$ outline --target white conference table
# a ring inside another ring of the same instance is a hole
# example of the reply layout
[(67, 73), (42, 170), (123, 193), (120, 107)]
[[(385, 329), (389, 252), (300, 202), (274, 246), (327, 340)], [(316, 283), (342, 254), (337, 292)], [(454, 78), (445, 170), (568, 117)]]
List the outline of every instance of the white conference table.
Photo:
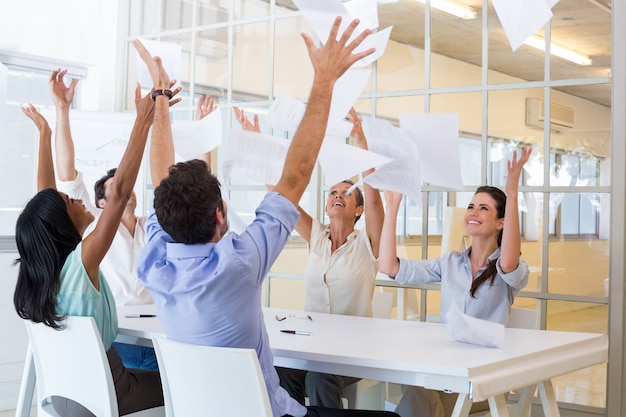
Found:
[[(555, 377), (608, 361), (608, 335), (602, 334), (517, 329), (507, 329), (503, 348), (488, 348), (452, 341), (444, 324), (311, 313), (312, 320), (289, 317), (281, 322), (275, 319), (276, 314), (303, 313), (282, 309), (264, 308), (265, 321), (276, 366), (330, 373), (417, 386), (460, 393), (452, 416), (468, 416), (472, 402), (488, 399), (493, 417), (509, 416), (504, 394), (512, 390), (537, 385), (546, 417), (559, 417), (559, 412), (551, 380)], [(155, 314), (154, 306), (134, 306), (118, 309), (119, 331), (117, 341), (151, 346), (151, 337), (164, 334), (158, 318), (126, 318), (127, 313)], [(34, 387), (34, 371), (26, 370), (21, 389), (27, 389), (29, 383)], [(311, 332), (310, 336), (280, 333), (285, 329)], [(17, 417), (27, 416), (28, 412), (20, 414), (18, 409)], [(530, 404), (525, 396), (522, 406)]]

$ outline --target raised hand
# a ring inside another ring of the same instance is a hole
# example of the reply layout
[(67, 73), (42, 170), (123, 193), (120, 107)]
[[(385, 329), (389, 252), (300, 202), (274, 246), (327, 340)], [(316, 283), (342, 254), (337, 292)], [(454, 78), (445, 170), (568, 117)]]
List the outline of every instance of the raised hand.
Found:
[(78, 83), (78, 79), (73, 79), (70, 84), (69, 87), (65, 85), (64, 80), (67, 70), (56, 69), (52, 73), (49, 82), (50, 82), (52, 97), (56, 107), (65, 108), (69, 108), (73, 100), (75, 91), (75, 87)]
[(518, 187), (519, 180), (523, 167), (528, 160), (532, 152), (532, 147), (527, 147), (522, 149), (520, 158), (517, 160), (517, 151), (514, 151), (513, 156), (511, 160), (507, 161), (507, 168), (508, 174), (507, 178), (506, 187), (507, 194), (509, 194), (509, 190), (516, 191)]
[(51, 137), (52, 132), (50, 127), (47, 121), (38, 111), (33, 105), (29, 103), (26, 108), (22, 108), (22, 112), (29, 118), (34, 122), (39, 131), (41, 135), (45, 135)]
[(200, 120), (207, 116), (214, 111), (216, 107), (214, 99), (207, 95), (205, 96), (200, 96), (197, 106), (195, 114), (195, 120)]
[(347, 44), (353, 32), (360, 22), (358, 19), (353, 20), (338, 40), (337, 36), (341, 21), (341, 17), (337, 17), (331, 29), (328, 39), (324, 45), (320, 48), (316, 47), (311, 37), (304, 33), (301, 34), (304, 40), (310, 58), (314, 68), (316, 77), (321, 77), (320, 81), (325, 81), (333, 83), (351, 66), (359, 60), (375, 52), (374, 47), (354, 55), (353, 52), (371, 32), (368, 28), (348, 44)]
[(169, 89), (174, 84), (171, 84), (169, 76), (163, 66), (161, 58), (157, 56), (151, 56), (149, 52), (140, 40), (137, 39), (131, 42), (135, 48), (147, 67), (149, 71), (154, 85), (153, 88), (158, 89)]
[[(355, 138), (357, 145), (361, 146), (363, 141), (365, 143), (365, 137), (364, 133), (362, 129), (362, 123), (353, 106), (349, 112), (348, 121), (352, 123), (353, 127), (349, 136)], [(366, 148), (366, 142), (365, 145)]]
[(236, 119), (241, 126), (243, 130), (248, 131), (256, 132), (260, 133), (260, 129), (258, 116), (256, 113), (253, 117), (253, 122), (252, 124), (244, 113), (243, 109), (237, 108), (239, 107), (234, 106), (233, 109), (235, 113)]

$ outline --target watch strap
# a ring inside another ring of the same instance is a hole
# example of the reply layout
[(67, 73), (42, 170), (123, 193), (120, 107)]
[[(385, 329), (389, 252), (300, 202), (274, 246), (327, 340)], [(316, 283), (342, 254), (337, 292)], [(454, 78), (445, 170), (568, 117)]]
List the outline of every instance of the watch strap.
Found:
[(167, 89), (153, 89), (151, 92), (151, 97), (152, 101), (156, 101), (156, 97), (160, 95), (162, 95), (166, 96), (169, 100), (171, 99), (173, 95), (171, 90)]

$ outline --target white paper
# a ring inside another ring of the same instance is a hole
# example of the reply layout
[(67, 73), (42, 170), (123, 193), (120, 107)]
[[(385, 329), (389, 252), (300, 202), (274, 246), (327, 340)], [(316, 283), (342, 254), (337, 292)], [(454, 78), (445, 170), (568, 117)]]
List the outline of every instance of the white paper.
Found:
[(223, 165), (224, 178), (227, 180), (233, 176), (256, 181), (269, 185), (275, 185), (280, 178), (290, 142), (284, 139), (249, 131), (241, 131), (232, 129), (230, 132), (226, 159)]
[(332, 126), (344, 120), (345, 116), (347, 115), (362, 92), (371, 74), (371, 69), (358, 69), (346, 71), (336, 82), (334, 86), (328, 122), (328, 126)]
[(393, 126), (389, 121), (368, 116), (362, 118), (362, 127), (368, 143), (368, 149), (376, 153), (393, 158), (415, 158), (417, 164), (417, 146), (414, 141), (410, 140), (399, 127)]
[(447, 326), (450, 337), (456, 341), (487, 347), (500, 347), (504, 344), (505, 328), (503, 324), (475, 318), (462, 313), (453, 301), (447, 314)]
[(357, 53), (371, 48), (375, 48), (375, 51), (371, 54), (355, 62), (352, 67), (360, 67), (368, 65), (375, 61), (383, 55), (385, 51), (393, 26), (389, 26), (389, 27), (371, 34), (356, 48), (354, 52)]
[(390, 157), (394, 161), (377, 168), (375, 172), (366, 177), (363, 181), (373, 187), (382, 190), (389, 190), (402, 193), (419, 205), (421, 201), (421, 185), (422, 181), (417, 150), (417, 146), (414, 141), (407, 137), (401, 129), (392, 125), (389, 121), (372, 117), (362, 117), (363, 129), (368, 142), (368, 149), (373, 152)]
[[(371, 69), (361, 69), (359, 70), (350, 70), (337, 80), (334, 86), (327, 127), (326, 134), (336, 136), (346, 137), (349, 133), (351, 129), (351, 123), (346, 123), (344, 119), (362, 92), (371, 74)], [(290, 132), (296, 131), (304, 115), (306, 109), (306, 105), (294, 98), (280, 92), (270, 106), (266, 120), (269, 127)]]
[(376, 29), (379, 25), (377, 10), (377, 4), (376, 0), (353, 0), (342, 3), (348, 13), (351, 17), (360, 19), (360, 27), (368, 28), (373, 30)]
[(294, 98), (282, 93), (279, 93), (268, 110), (266, 120), (268, 127), (283, 130), (290, 132), (294, 132), (299, 125), (303, 117), (306, 107), (303, 103)]
[(529, 37), (542, 27), (551, 19), (553, 15), (547, 0), (493, 0), (493, 5), (511, 46), (513, 51), (516, 51), (524, 42)]
[(422, 114), (401, 114), (399, 118), (402, 131), (417, 144), (418, 158), (422, 176), (422, 181), (459, 191), (463, 188), (460, 165), (458, 130), (458, 113), (424, 113)]
[(187, 121), (177, 120), (172, 123), (172, 130), (176, 155), (176, 162), (185, 161), (196, 158), (212, 150), (221, 144), (222, 138), (222, 129), (221, 108), (216, 108), (212, 113), (200, 120), (192, 121)]
[(359, 174), (371, 168), (386, 164), (393, 159), (360, 148), (330, 139), (325, 139), (319, 154), (319, 160), (325, 179), (325, 184), (329, 185), (333, 185)]
[(363, 179), (364, 182), (379, 190), (388, 190), (398, 192), (403, 194), (410, 198), (419, 205), (421, 202), (421, 180), (420, 169), (414, 158), (401, 158), (379, 167), (372, 173)]
[[(140, 39), (143, 44), (149, 52), (151, 56), (160, 56), (164, 68), (171, 80), (176, 80), (176, 84), (172, 89), (180, 85), (182, 60), (182, 46), (178, 44), (155, 41), (154, 40)], [(153, 82), (147, 67), (139, 55), (137, 54), (138, 81), (143, 88), (152, 88)]]

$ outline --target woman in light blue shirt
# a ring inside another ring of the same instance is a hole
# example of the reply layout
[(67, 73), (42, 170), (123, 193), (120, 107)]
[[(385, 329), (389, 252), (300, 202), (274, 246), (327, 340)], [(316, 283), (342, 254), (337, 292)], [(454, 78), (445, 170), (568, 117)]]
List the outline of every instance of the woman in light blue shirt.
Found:
[[(94, 218), (79, 199), (72, 199), (66, 194), (57, 191), (51, 149), (51, 130), (45, 118), (31, 105), (23, 109), (24, 114), (33, 121), (39, 130), (39, 152), (37, 176), (38, 193), (26, 204), (16, 223), (16, 241), (20, 257), (16, 262), (19, 266), (18, 278), (14, 295), (14, 305), (20, 318), (43, 324), (62, 331), (64, 316), (89, 316), (94, 318), (107, 354), (116, 391), (120, 415), (163, 405), (163, 396), (158, 371), (127, 370), (111, 345), (118, 332), (117, 316), (112, 294), (100, 270), (100, 263), (110, 246), (135, 183), (148, 135), (154, 116), (154, 104), (148, 95), (142, 99), (140, 87), (136, 87), (135, 97), (137, 115), (129, 142), (114, 179), (109, 186), (110, 197), (95, 228), (84, 240), (80, 238)], [(54, 96), (60, 106), (69, 106), (73, 97), (76, 80), (66, 87), (62, 80), (66, 72), (59, 69), (52, 72), (50, 83), (55, 92)], [(62, 416), (92, 416), (91, 411), (67, 398), (53, 397), (53, 405)], [(69, 122), (69, 111), (58, 115), (57, 125)], [(73, 153), (64, 156), (75, 158)]]
[[(396, 249), (396, 219), (402, 197), (399, 193), (385, 191), (387, 211), (383, 227), (379, 257), (379, 271), (402, 283), (416, 283), (441, 282), (441, 299), (440, 312), (442, 321), (446, 321), (446, 315), (452, 303), (456, 304), (461, 312), (476, 318), (507, 324), (511, 305), (516, 295), (528, 282), (528, 267), (521, 257), (521, 242), (518, 212), (518, 184), (523, 166), (529, 159), (531, 148), (522, 149), (519, 160), (515, 151), (508, 165), (508, 173), (505, 189), (506, 194), (496, 187), (484, 186), (478, 188), (467, 208), (465, 216), (465, 230), (472, 240), (472, 245), (463, 252), (454, 251), (435, 259), (423, 260), (398, 259)], [(405, 393), (396, 411), (403, 417), (415, 415), (426, 416), (444, 416), (443, 406), (437, 392), (411, 387)]]

